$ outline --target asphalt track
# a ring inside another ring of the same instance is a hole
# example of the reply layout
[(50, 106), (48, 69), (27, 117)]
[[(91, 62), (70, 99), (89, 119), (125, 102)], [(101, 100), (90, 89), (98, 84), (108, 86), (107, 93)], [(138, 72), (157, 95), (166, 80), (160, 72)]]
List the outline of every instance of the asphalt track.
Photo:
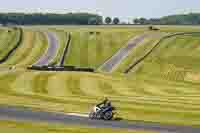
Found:
[(47, 32), (46, 35), (47, 33), (48, 40), (48, 44), (49, 46), (46, 52), (47, 53), (44, 53), (42, 57), (37, 61), (38, 62), (33, 65), (40, 66), (49, 65), (49, 64), (53, 59), (56, 55), (58, 50), (57, 51), (59, 43), (57, 37), (55, 33), (51, 32)]
[(127, 57), (131, 50), (143, 41), (144, 41), (144, 40), (147, 36), (147, 34), (143, 34), (143, 35), (138, 36), (130, 40), (126, 46), (122, 48), (113, 56), (100, 67), (101, 70), (105, 72), (112, 72), (112, 70), (118, 66), (121, 62), (121, 61)]
[(198, 128), (187, 126), (164, 125), (157, 123), (151, 123), (139, 122), (120, 120), (122, 121), (107, 121), (95, 120), (91, 120), (86, 117), (83, 117), (61, 113), (57, 113), (41, 111), (33, 111), (33, 110), (29, 108), (25, 108), (8, 106), (0, 106), (0, 119), (3, 120), (12, 120), (23, 121), (40, 122), (57, 123), (64, 124), (69, 126), (71, 125), (95, 127), (96, 128), (112, 128), (119, 129), (138, 130), (142, 130), (153, 131), (161, 133), (198, 133), (200, 132), (200, 128)]

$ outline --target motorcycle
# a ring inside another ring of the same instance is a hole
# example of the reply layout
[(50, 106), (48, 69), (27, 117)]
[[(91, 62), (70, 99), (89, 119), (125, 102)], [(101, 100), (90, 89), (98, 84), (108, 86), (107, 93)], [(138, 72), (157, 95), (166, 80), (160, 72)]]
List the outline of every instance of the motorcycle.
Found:
[(111, 106), (103, 107), (94, 106), (92, 110), (89, 115), (90, 120), (91, 119), (104, 120), (112, 120), (114, 116), (115, 112), (114, 113), (115, 107)]

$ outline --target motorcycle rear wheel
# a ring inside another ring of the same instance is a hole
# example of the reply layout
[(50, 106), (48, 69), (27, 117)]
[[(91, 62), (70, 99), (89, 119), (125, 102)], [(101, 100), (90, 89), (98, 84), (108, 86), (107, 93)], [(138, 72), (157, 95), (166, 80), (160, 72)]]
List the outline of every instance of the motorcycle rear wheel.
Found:
[(106, 112), (103, 117), (105, 121), (106, 120), (112, 120), (113, 116), (113, 112)]

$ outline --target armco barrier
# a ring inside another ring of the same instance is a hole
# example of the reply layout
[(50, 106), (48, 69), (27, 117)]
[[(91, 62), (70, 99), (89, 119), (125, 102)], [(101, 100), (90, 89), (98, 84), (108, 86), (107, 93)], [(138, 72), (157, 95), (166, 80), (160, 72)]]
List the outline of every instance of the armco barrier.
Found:
[(71, 35), (72, 34), (68, 33), (68, 40), (63, 54), (60, 64), (60, 66), (64, 66), (65, 59), (67, 54), (69, 50), (69, 48), (71, 41)]
[(94, 69), (92, 68), (83, 68), (72, 66), (33, 66), (26, 68), (30, 70), (45, 71), (71, 71), (86, 72), (94, 72)]

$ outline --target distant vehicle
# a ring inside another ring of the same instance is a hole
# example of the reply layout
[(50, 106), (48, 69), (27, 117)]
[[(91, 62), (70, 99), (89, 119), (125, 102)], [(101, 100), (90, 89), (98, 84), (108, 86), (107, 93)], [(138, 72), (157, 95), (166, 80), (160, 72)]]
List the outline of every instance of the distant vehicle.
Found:
[(111, 102), (107, 99), (105, 100), (101, 103), (93, 107), (92, 111), (90, 112), (89, 117), (90, 119), (105, 120), (112, 120), (114, 116), (115, 112), (114, 113), (115, 107), (112, 106)]
[(151, 31), (159, 31), (160, 29), (156, 27), (152, 26), (150, 26), (147, 28)]

